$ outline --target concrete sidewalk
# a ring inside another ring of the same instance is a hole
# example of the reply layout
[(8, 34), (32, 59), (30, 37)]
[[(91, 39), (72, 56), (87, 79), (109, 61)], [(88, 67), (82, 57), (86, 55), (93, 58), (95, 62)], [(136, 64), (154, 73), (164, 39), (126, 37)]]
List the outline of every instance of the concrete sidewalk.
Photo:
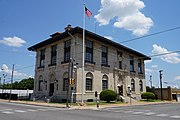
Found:
[[(51, 103), (37, 102), (30, 101), (26, 101), (10, 100), (12, 101), (0, 99), (0, 102), (8, 102), (20, 104), (35, 105), (40, 106), (51, 107), (66, 108), (66, 104), (55, 103)], [(100, 103), (99, 107), (100, 109), (102, 108), (115, 107), (126, 106), (130, 106), (145, 105), (150, 105), (161, 104), (165, 104), (176, 103), (178, 102), (168, 101), (163, 101), (161, 102), (136, 102), (131, 104), (129, 103), (113, 104), (109, 104), (101, 105)], [(95, 105), (85, 105), (87, 104), (83, 105), (85, 106), (75, 105), (70, 106), (70, 109), (97, 109), (97, 106)]]

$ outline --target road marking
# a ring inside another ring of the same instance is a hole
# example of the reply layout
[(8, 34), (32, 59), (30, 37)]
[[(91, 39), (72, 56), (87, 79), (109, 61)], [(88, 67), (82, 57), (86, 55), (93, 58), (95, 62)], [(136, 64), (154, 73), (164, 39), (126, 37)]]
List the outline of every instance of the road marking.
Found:
[(125, 113), (132, 113), (134, 111), (122, 111)]
[(144, 114), (144, 112), (134, 112), (131, 114)]
[(5, 111), (1, 113), (9, 114), (13, 114), (14, 112)]
[(26, 112), (28, 111), (18, 110), (14, 110), (14, 112), (18, 112), (21, 113)]
[(167, 114), (159, 114), (155, 116), (161, 117), (165, 117), (169, 115)]
[(150, 112), (146, 113), (143, 114), (147, 115), (152, 115), (156, 113), (153, 112)]
[(32, 112), (36, 111), (38, 110), (28, 109), (27, 110), (27, 111)]
[(48, 109), (38, 109), (36, 110), (43, 111), (48, 111)]
[(169, 117), (179, 119), (180, 117), (180, 116), (178, 116), (174, 115), (176, 116), (171, 116)]

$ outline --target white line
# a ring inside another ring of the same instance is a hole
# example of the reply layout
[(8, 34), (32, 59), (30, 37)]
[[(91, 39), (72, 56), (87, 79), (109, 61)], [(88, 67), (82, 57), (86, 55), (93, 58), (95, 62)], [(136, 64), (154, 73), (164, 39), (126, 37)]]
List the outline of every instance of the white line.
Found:
[(132, 113), (134, 111), (122, 111), (125, 113)]
[(144, 114), (144, 112), (134, 112), (131, 114)]
[(165, 117), (169, 115), (167, 114), (159, 114), (155, 116), (161, 117)]
[(153, 112), (150, 112), (146, 113), (143, 114), (147, 115), (152, 115), (156, 113)]
[(14, 110), (14, 112), (20, 112), (18, 113), (28, 112), (26, 111), (18, 110)]
[(36, 111), (38, 110), (28, 109), (26, 110), (32, 112)]
[(9, 114), (13, 114), (14, 112), (5, 111), (1, 113)]
[(175, 116), (177, 115), (173, 116), (169, 116), (172, 118), (176, 118), (176, 119), (180, 118), (180, 116)]
[(38, 109), (36, 110), (43, 111), (48, 111), (48, 109)]

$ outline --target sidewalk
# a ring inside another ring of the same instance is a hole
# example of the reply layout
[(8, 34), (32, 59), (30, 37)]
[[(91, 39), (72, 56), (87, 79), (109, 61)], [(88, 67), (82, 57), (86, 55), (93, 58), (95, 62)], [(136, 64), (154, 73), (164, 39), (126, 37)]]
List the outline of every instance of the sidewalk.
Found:
[[(99, 107), (100, 109), (102, 108), (115, 107), (126, 106), (130, 106), (145, 105), (149, 105), (164, 104), (176, 103), (178, 102), (168, 101), (164, 101), (160, 102), (138, 102), (130, 104), (130, 103), (113, 104), (109, 104), (101, 105), (100, 103)], [(13, 103), (21, 104), (34, 105), (48, 107), (53, 107), (62, 108), (66, 108), (66, 104), (54, 103), (47, 103), (41, 102), (25, 101), (12, 100), (9, 102)], [(78, 105), (73, 105), (69, 108), (72, 109), (97, 109), (97, 106), (95, 105), (86, 105), (82, 106)], [(8, 100), (4, 100), (0, 99), (0, 102), (8, 102), (10, 101)]]

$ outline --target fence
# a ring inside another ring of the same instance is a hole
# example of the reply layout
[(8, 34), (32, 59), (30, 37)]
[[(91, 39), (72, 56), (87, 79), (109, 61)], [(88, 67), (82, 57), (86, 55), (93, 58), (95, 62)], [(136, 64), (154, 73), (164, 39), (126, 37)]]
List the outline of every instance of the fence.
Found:
[[(30, 99), (30, 97), (33, 92), (33, 90), (12, 90), (11, 92), (13, 99), (24, 100)], [(0, 98), (7, 99), (9, 99), (10, 91), (10, 89), (0, 89), (0, 94), (1, 94)], [(15, 97), (16, 96), (18, 97)]]

